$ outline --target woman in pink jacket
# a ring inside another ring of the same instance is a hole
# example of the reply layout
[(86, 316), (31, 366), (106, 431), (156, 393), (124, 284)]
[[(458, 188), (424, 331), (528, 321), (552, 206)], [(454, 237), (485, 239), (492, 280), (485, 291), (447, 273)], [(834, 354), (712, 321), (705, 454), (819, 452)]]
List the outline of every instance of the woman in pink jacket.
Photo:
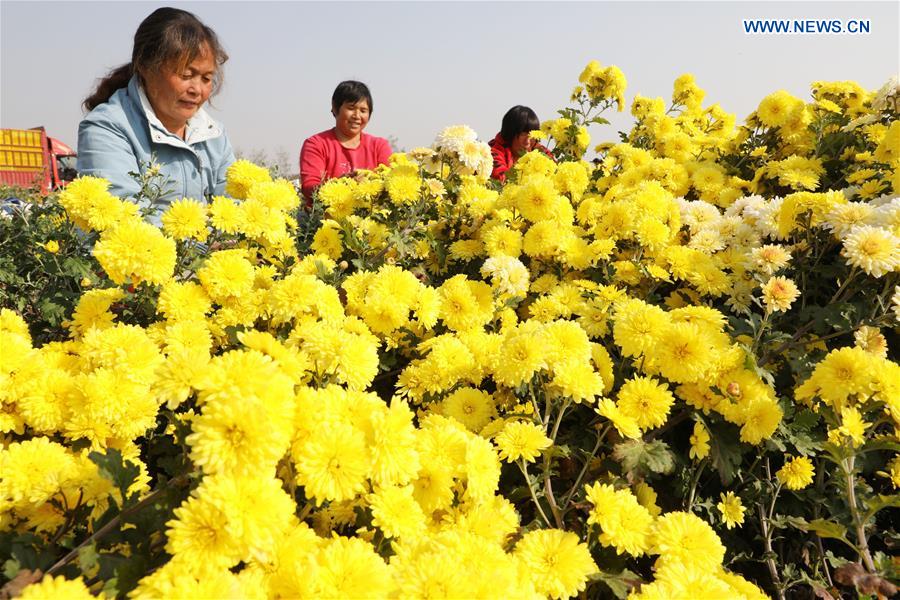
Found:
[(372, 169), (382, 164), (387, 164), (392, 151), (389, 142), (385, 139), (363, 133), (373, 111), (372, 97), (368, 87), (363, 83), (351, 80), (341, 82), (334, 91), (330, 110), (335, 118), (335, 126), (305, 140), (300, 153), (300, 169), (301, 189), (309, 204), (313, 191), (327, 179), (344, 176), (361, 169)]

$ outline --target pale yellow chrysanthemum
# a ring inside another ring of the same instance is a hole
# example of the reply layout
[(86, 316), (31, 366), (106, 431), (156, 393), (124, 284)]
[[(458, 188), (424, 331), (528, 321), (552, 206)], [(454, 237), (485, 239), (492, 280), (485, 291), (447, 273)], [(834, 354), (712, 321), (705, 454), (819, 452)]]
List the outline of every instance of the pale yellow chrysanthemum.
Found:
[(855, 345), (877, 357), (887, 358), (888, 345), (885, 337), (877, 327), (863, 326), (858, 329), (854, 334)]
[(853, 228), (843, 241), (843, 247), (842, 254), (850, 265), (861, 268), (867, 274), (877, 278), (900, 268), (900, 239), (885, 228), (870, 226), (859, 226)]
[(777, 276), (769, 279), (762, 287), (762, 298), (768, 312), (787, 311), (800, 294), (800, 292), (793, 280), (785, 277)]
[(754, 248), (751, 252), (751, 257), (755, 270), (766, 275), (771, 275), (787, 266), (791, 258), (791, 254), (784, 247), (779, 245), (768, 244), (758, 248)]

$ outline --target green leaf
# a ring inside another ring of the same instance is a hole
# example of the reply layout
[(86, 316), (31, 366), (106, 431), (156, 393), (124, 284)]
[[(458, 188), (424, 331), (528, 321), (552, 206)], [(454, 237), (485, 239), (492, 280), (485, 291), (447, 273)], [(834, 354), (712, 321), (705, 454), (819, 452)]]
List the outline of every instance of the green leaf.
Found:
[(864, 444), (859, 450), (859, 452), (884, 451), (889, 451), (900, 452), (900, 442), (895, 441), (885, 438), (875, 440), (871, 440)]
[(134, 482), (140, 474), (140, 468), (135, 464), (124, 461), (120, 451), (113, 448), (108, 448), (105, 455), (95, 451), (89, 454), (89, 459), (97, 465), (101, 475), (112, 482), (120, 492), (123, 500), (123, 508), (127, 497), (127, 490)]
[(86, 574), (92, 571), (98, 564), (98, 555), (95, 544), (91, 544), (81, 548), (78, 552), (77, 561), (81, 572)]
[(797, 517), (786, 515), (775, 515), (769, 521), (772, 526), (778, 529), (783, 529), (791, 527), (805, 531), (808, 524), (806, 520), (801, 517)]
[(842, 525), (838, 523), (824, 519), (819, 518), (809, 522), (805, 531), (809, 531), (817, 533), (821, 537), (826, 538), (845, 539), (846, 533), (846, 528)]
[(886, 495), (879, 495), (881, 494), (875, 496), (867, 501), (868, 510), (865, 514), (863, 521), (865, 522), (871, 519), (876, 513), (885, 508), (896, 508), (900, 507), (900, 494)]
[(3, 565), (3, 574), (6, 579), (11, 580), (15, 578), (15, 577), (21, 569), (21, 565), (19, 561), (10, 557)]
[(812, 410), (804, 409), (804, 410), (797, 412), (792, 421), (793, 426), (801, 429), (808, 430), (812, 429), (820, 420), (820, 415)]
[(666, 443), (660, 440), (648, 442), (638, 439), (627, 441), (617, 445), (614, 450), (614, 455), (626, 471), (649, 472), (665, 474), (672, 472), (674, 468), (674, 460), (673, 455)]
[(635, 573), (627, 569), (617, 573), (613, 574), (602, 571), (590, 578), (592, 581), (600, 581), (607, 585), (618, 599), (626, 599), (631, 590), (635, 588), (637, 584), (642, 583), (641, 578)]
[(718, 428), (715, 436), (711, 434), (709, 459), (718, 472), (723, 485), (729, 485), (734, 479), (742, 459), (741, 445), (738, 440), (736, 431), (731, 428)]
[(773, 527), (780, 528), (793, 527), (801, 531), (815, 533), (824, 538), (832, 538), (846, 541), (846, 528), (841, 524), (821, 518), (808, 521), (801, 517), (779, 515), (769, 520)]
[(842, 557), (836, 556), (831, 550), (827, 550), (825, 556), (827, 561), (831, 566), (833, 568), (837, 568), (849, 563), (850, 561)]

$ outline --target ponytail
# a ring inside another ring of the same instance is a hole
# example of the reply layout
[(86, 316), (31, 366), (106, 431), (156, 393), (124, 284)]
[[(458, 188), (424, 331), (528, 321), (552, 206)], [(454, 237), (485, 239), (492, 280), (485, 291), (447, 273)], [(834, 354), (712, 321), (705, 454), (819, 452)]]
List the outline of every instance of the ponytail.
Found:
[(100, 80), (93, 92), (83, 101), (82, 106), (88, 112), (100, 105), (108, 101), (113, 94), (118, 90), (127, 86), (134, 72), (132, 63), (127, 63), (110, 71), (104, 79)]

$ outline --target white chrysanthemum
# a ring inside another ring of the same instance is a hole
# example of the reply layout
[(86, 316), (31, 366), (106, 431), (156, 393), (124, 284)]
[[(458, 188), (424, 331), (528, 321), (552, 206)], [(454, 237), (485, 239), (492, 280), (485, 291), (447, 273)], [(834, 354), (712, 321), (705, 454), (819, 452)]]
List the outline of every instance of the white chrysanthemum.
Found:
[(900, 96), (900, 78), (895, 75), (888, 80), (876, 93), (871, 103), (872, 110), (876, 113), (882, 111), (889, 106), (897, 107), (897, 101)]
[(717, 231), (720, 237), (724, 240), (729, 240), (737, 237), (742, 230), (747, 228), (739, 216), (723, 216), (718, 219), (715, 225), (711, 227)]
[(475, 140), (462, 142), (457, 152), (458, 157), (461, 163), (470, 169), (476, 174), (481, 175), (485, 175), (489, 174), (493, 164), (490, 148), (486, 143)]
[(752, 195), (739, 198), (726, 208), (724, 212), (724, 216), (744, 216), (744, 220), (749, 221), (747, 211), (759, 211), (767, 202), (762, 196), (756, 195)]
[(710, 255), (715, 253), (725, 248), (725, 243), (722, 239), (717, 229), (711, 228), (704, 228), (692, 234), (688, 247)]
[(721, 216), (718, 208), (711, 204), (704, 201), (688, 201), (680, 199), (679, 206), (683, 223), (689, 227), (691, 233), (696, 233), (701, 230), (716, 226), (717, 223)]
[(893, 311), (896, 319), (899, 324), (900, 322), (900, 285), (896, 285), (894, 291), (891, 301)]
[(869, 226), (859, 226), (852, 229), (843, 241), (844, 245), (842, 255), (846, 257), (848, 264), (862, 268), (866, 273), (877, 278), (900, 268), (900, 239), (884, 228)]
[(778, 218), (783, 202), (783, 198), (777, 197), (763, 204), (755, 204), (751, 206), (747, 206), (744, 211), (745, 216), (749, 216), (748, 222), (753, 222), (757, 230), (764, 237), (768, 237), (776, 239), (785, 239), (785, 236), (779, 235)]
[(849, 202), (845, 204), (839, 204), (834, 207), (825, 218), (824, 226), (835, 234), (838, 238), (842, 238), (847, 235), (852, 228), (861, 225), (870, 225), (874, 224), (872, 219), (874, 210), (868, 203), (860, 202)]
[(891, 198), (883, 197), (868, 202), (870, 206), (874, 207), (873, 215), (869, 224), (887, 229), (895, 233), (900, 230), (900, 197)]
[(505, 255), (498, 255), (487, 259), (481, 268), (482, 276), (491, 277), (492, 285), (502, 294), (513, 296), (525, 296), (529, 286), (529, 272), (522, 262), (516, 258)]
[(454, 125), (444, 128), (437, 136), (434, 143), (434, 147), (455, 152), (459, 152), (462, 146), (467, 142), (473, 142), (477, 140), (477, 133), (472, 129), (466, 125)]

